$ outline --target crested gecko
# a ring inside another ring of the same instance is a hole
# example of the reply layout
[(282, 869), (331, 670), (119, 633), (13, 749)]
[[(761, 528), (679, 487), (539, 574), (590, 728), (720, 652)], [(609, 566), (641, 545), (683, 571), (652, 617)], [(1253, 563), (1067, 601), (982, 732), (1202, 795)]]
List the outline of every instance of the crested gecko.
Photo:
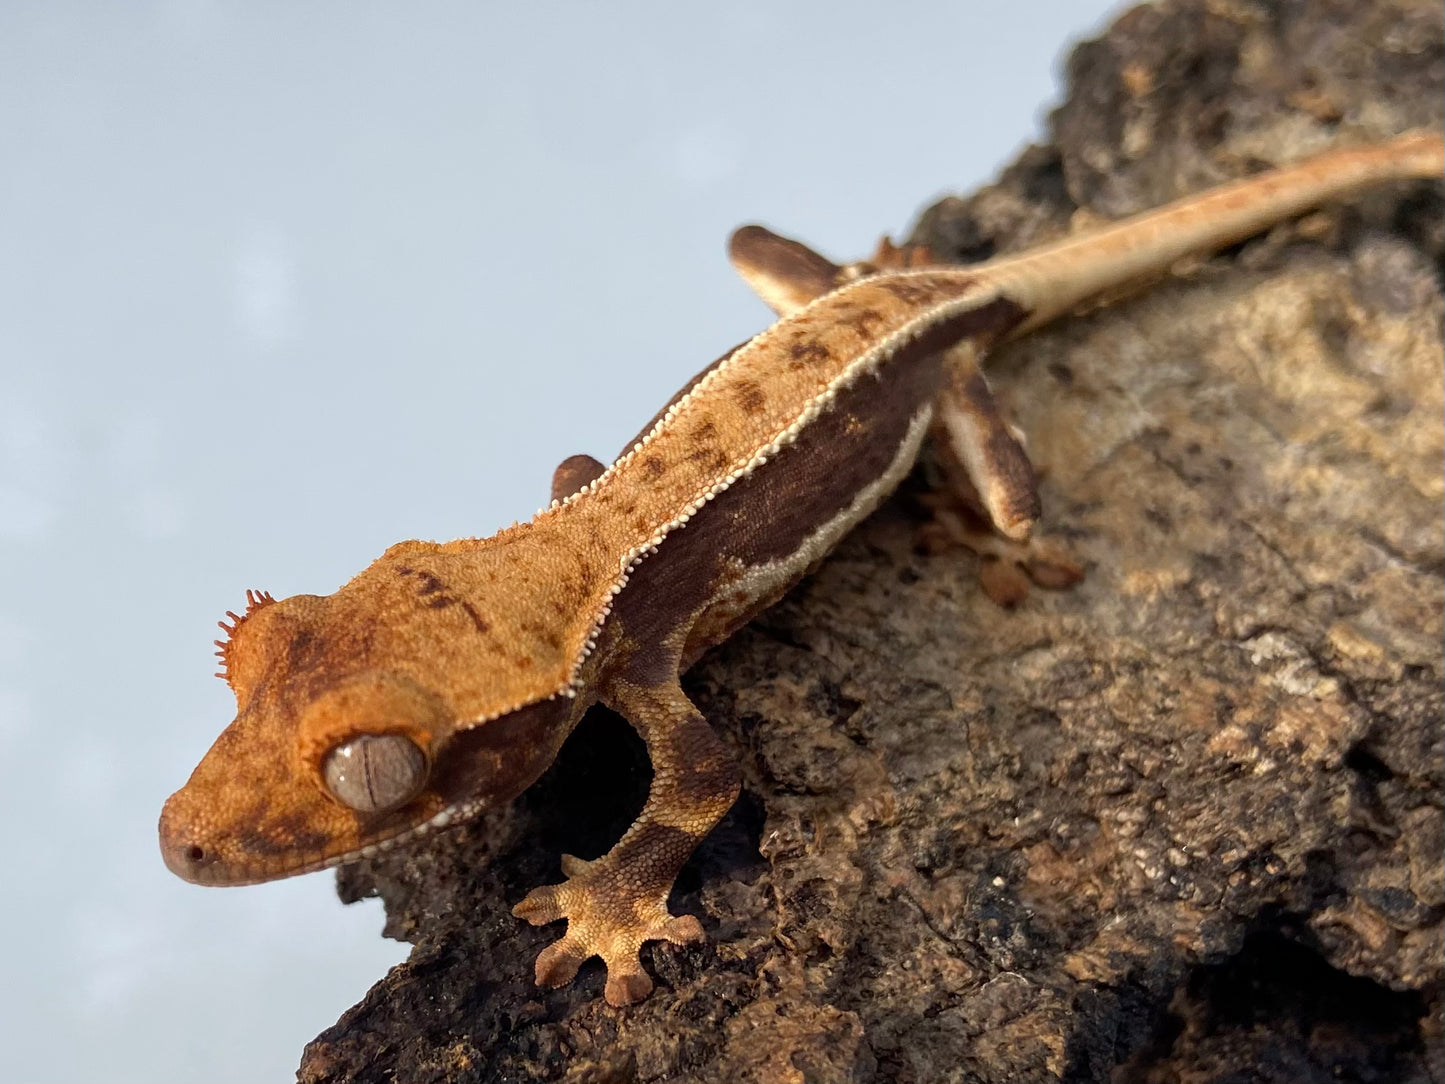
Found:
[(907, 259), (839, 266), (758, 226), (739, 229), (730, 244), (734, 265), (782, 318), (712, 364), (679, 392), (611, 465), (575, 455), (556, 469), (552, 502), (530, 521), (482, 538), (396, 544), (333, 594), (280, 598), (252, 591), (217, 645), (238, 713), (162, 812), (158, 831), (165, 864), (185, 880), (212, 885), (258, 882), (355, 861), (513, 798), (540, 776), (589, 705), (600, 701), (627, 718), (645, 740), (655, 772), (643, 811), (610, 852), (590, 862), (562, 855), (563, 883), (535, 888), (513, 910), (534, 925), (567, 919), (566, 932), (537, 957), (537, 982), (565, 984), (592, 955), (606, 963), (605, 999), (615, 1006), (638, 1001), (653, 988), (638, 953), (649, 939), (685, 943), (704, 938), (697, 917), (670, 915), (666, 899), (679, 868), (739, 794), (739, 766), (679, 685), (681, 672), (801, 579), (904, 478), (932, 424), (1000, 533), (1025, 540), (1039, 511), (1028, 460), (993, 406), (978, 365), (983, 354), (1108, 290), (1247, 237), (1283, 219), (1381, 180), (1438, 177), (1445, 168), (1445, 144), (1437, 133), (1413, 133), (1379, 145), (1340, 149), (1072, 237), (972, 266), (909, 267)]

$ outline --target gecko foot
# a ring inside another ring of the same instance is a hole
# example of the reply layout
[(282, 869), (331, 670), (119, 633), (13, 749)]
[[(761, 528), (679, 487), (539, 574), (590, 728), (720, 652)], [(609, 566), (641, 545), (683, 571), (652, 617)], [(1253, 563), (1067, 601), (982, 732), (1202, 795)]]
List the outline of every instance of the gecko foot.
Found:
[(604, 995), (608, 1003), (618, 1008), (646, 998), (654, 984), (641, 965), (638, 951), (647, 940), (665, 940), (677, 945), (702, 941), (706, 938), (699, 920), (691, 915), (671, 916), (666, 907), (667, 888), (650, 892), (628, 883), (630, 878), (606, 857), (588, 862), (564, 854), (561, 862), (567, 881), (535, 889), (513, 908), (513, 914), (539, 926), (565, 918), (569, 924), (565, 935), (538, 954), (535, 975), (538, 985), (556, 987), (570, 982), (583, 962), (595, 955), (602, 959), (608, 971)]
[(1083, 579), (1084, 569), (1062, 546), (1053, 540), (1035, 537), (1020, 541), (1005, 538), (979, 522), (948, 495), (931, 493), (922, 495), (922, 501), (932, 514), (932, 521), (918, 530), (917, 547), (924, 552), (936, 554), (957, 546), (972, 550), (980, 558), (979, 581), (986, 595), (997, 605), (1007, 608), (1017, 605), (1027, 598), (1031, 584), (1050, 590), (1067, 589)]

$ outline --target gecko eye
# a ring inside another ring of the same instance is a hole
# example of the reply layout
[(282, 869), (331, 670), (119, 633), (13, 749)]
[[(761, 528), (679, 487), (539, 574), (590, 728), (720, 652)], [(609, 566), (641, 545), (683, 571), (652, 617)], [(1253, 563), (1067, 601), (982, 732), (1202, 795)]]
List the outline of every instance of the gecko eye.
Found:
[(427, 776), (425, 756), (419, 747), (404, 735), (394, 734), (361, 735), (332, 749), (325, 759), (323, 773), (326, 786), (336, 799), (350, 808), (363, 812), (385, 812), (405, 804), (421, 790)]

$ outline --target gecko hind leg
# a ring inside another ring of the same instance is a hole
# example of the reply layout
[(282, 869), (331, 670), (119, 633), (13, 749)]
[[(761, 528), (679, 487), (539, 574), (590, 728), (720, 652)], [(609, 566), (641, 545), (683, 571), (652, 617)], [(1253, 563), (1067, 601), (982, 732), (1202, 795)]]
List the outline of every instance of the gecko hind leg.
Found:
[(606, 856), (589, 861), (563, 855), (564, 883), (536, 888), (514, 907), (513, 913), (537, 926), (566, 918), (567, 932), (537, 957), (536, 980), (540, 985), (561, 986), (572, 980), (581, 964), (594, 955), (602, 958), (607, 970), (605, 999), (619, 1007), (643, 999), (654, 986), (638, 958), (641, 946), (652, 939), (684, 944), (705, 939), (700, 922), (693, 915), (671, 916), (666, 900), (677, 874), (694, 849), (736, 800), (741, 779), (734, 759), (675, 681), (665, 686), (641, 686), (614, 679), (607, 701), (639, 730), (647, 744), (654, 771), (648, 798), (638, 818)]
[(551, 483), (551, 501), (562, 501), (578, 492), (605, 472), (606, 466), (589, 455), (580, 454), (566, 458), (555, 468)]
[(935, 435), (940, 437), (940, 461), (949, 482), (964, 499), (974, 498), (998, 533), (1015, 542), (1026, 542), (1041, 512), (1034, 468), (1020, 440), (1003, 417), (982, 372), (972, 343), (964, 342), (950, 350), (945, 357), (945, 382), (935, 399)]
[(956, 346), (946, 357), (946, 383), (937, 396), (933, 434), (936, 463), (944, 477), (924, 499), (934, 521), (920, 531), (920, 545), (935, 553), (954, 543), (973, 550), (981, 560), (979, 580), (986, 594), (1000, 606), (1014, 606), (1028, 596), (1030, 582), (1044, 588), (1063, 589), (1083, 579), (1083, 568), (1056, 543), (1031, 535), (1041, 511), (1036, 472), (1018, 436), (1003, 417), (981, 371), (971, 343)]

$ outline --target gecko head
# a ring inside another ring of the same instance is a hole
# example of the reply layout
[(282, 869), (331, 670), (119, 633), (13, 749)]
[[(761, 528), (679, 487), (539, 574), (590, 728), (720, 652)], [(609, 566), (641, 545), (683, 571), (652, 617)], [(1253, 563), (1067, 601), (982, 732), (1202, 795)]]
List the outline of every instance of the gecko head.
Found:
[(245, 883), (304, 872), (356, 856), (430, 820), (448, 805), (447, 798), (428, 787), (439, 740), (451, 719), (441, 699), (407, 676), (383, 671), (353, 674), (318, 692), (291, 681), (259, 690), (218, 738), (186, 783), (164, 806), (159, 825), (162, 852), (169, 869), (190, 881), (209, 884)]
[(533, 731), (551, 732), (560, 706), (555, 700), (513, 712), (473, 729), (458, 728), (455, 710), (418, 670), (400, 659), (388, 667), (340, 669), (338, 660), (366, 658), (355, 643), (338, 645), (356, 625), (328, 614), (326, 598), (299, 596), (261, 606), (238, 620), (222, 650), (226, 676), (237, 695), (238, 713), (185, 783), (165, 804), (158, 829), (166, 866), (189, 882), (222, 885), (271, 880), (369, 856), (401, 839), (446, 824), (499, 794), (510, 798), (540, 772), (522, 754), (545, 744)]

